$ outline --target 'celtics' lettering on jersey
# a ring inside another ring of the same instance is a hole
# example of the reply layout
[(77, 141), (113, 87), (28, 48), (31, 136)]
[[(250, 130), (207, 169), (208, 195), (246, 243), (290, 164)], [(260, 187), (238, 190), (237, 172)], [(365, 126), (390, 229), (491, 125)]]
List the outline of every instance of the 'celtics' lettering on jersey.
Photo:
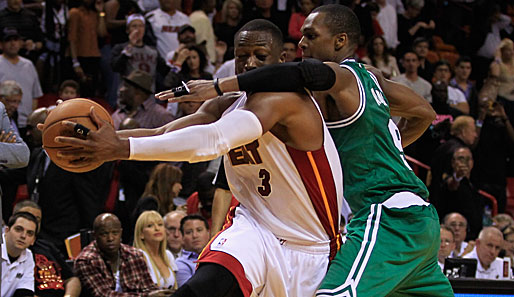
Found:
[(326, 123), (337, 147), (343, 169), (344, 195), (354, 213), (363, 208), (375, 203), (382, 203), (394, 194), (399, 192), (406, 191), (412, 192), (426, 199), (429, 194), (423, 182), (416, 177), (406, 160), (401, 144), (400, 134), (395, 124), (391, 119), (389, 105), (387, 99), (382, 91), (376, 78), (373, 74), (367, 71), (363, 65), (352, 60), (345, 60), (339, 65), (353, 73), (357, 80), (360, 96), (360, 104), (356, 113), (341, 121)]

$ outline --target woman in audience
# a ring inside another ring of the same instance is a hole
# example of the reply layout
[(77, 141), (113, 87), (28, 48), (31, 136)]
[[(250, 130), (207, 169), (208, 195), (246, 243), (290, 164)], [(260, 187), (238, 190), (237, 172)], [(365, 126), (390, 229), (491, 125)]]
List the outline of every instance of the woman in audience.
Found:
[(134, 247), (138, 248), (143, 251), (146, 261), (148, 269), (154, 283), (161, 289), (177, 289), (177, 284), (175, 274), (178, 270), (175, 260), (171, 252), (166, 249), (166, 235), (163, 218), (157, 211), (144, 211), (139, 217), (136, 223), (134, 234)]
[[(204, 71), (207, 61), (205, 54), (199, 47), (195, 45), (187, 46), (188, 50), (188, 55), (183, 62), (177, 60), (176, 63), (180, 63), (181, 70), (177, 73), (170, 71), (164, 80), (164, 84), (166, 88), (171, 88), (175, 87), (180, 86), (182, 81), (186, 82), (190, 80), (201, 79), (212, 80), (212, 74)], [(180, 59), (180, 53), (179, 56)]]
[(388, 52), (387, 47), (385, 40), (382, 36), (375, 36), (369, 41), (367, 48), (367, 56), (361, 60), (365, 63), (371, 65), (381, 70), (383, 74), (386, 78), (391, 78), (400, 74), (397, 63), (396, 58)]
[(155, 208), (145, 209), (146, 210), (157, 210), (161, 215), (165, 215), (167, 213), (176, 209), (176, 205), (174, 200), (178, 195), (182, 188), (181, 182), (182, 178), (182, 171), (177, 167), (169, 163), (160, 163), (154, 168), (146, 185), (145, 190), (140, 200), (151, 200)]
[(227, 46), (227, 50), (224, 56), (224, 61), (234, 58), (234, 37), (237, 32), (242, 26), (241, 21), (242, 17), (243, 5), (240, 0), (225, 0), (222, 7), (221, 14), (221, 22), (214, 25), (215, 34), (217, 37), (218, 41), (221, 41), (225, 42)]

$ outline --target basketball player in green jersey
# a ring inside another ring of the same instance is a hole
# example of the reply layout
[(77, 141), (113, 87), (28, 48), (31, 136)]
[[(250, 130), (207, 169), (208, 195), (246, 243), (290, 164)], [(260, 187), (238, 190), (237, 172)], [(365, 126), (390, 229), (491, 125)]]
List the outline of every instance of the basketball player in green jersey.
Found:
[[(303, 37), (299, 45), (302, 49), (304, 58), (314, 58), (328, 63), (311, 66), (299, 65), (296, 70), (281, 68), (262, 68), (247, 73), (245, 77), (222, 79), (214, 83), (196, 81), (188, 84), (191, 95), (184, 96), (182, 100), (194, 100), (200, 98), (211, 98), (222, 91), (278, 91), (295, 90), (304, 86), (315, 91), (314, 96), (320, 105), (339, 152), (344, 174), (344, 195), (355, 215), (348, 226), (347, 240), (334, 259), (316, 296), (401, 296), (410, 295), (433, 296), (454, 296), (448, 280), (442, 273), (437, 263), (437, 254), (440, 243), (438, 217), (434, 207), (426, 202), (428, 192), (425, 186), (414, 174), (406, 161), (402, 148), (416, 140), (427, 128), (436, 115), (428, 103), (408, 88), (385, 79), (378, 70), (367, 67), (348, 58), (354, 55), (360, 32), (359, 20), (349, 8), (339, 5), (326, 5), (316, 9), (307, 17), (302, 28)], [(396, 126), (391, 119), (391, 115), (401, 116), (402, 120)], [(173, 96), (167, 92), (157, 96), (164, 100)], [(334, 72), (326, 72), (328, 67)]]

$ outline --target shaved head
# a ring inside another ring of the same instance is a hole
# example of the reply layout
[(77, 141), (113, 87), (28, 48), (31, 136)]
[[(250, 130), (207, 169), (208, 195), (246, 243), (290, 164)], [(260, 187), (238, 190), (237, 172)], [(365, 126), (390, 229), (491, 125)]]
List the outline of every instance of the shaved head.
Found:
[(99, 231), (101, 229), (108, 226), (108, 225), (114, 227), (121, 228), (121, 223), (118, 218), (118, 217), (113, 214), (109, 213), (105, 213), (98, 215), (95, 219), (93, 225), (93, 230), (95, 233)]

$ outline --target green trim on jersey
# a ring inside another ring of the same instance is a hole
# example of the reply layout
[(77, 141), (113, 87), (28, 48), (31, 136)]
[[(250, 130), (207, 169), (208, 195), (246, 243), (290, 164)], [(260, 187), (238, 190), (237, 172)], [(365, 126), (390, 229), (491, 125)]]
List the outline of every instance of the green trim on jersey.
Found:
[(343, 169), (344, 195), (354, 214), (363, 208), (367, 208), (372, 204), (382, 203), (396, 193), (405, 191), (414, 193), (426, 200), (428, 196), (428, 191), (425, 185), (413, 172), (406, 160), (401, 144), (400, 132), (391, 119), (388, 102), (375, 76), (366, 70), (363, 65), (352, 60), (344, 60), (340, 65), (352, 72), (357, 81), (360, 97), (360, 105), (355, 114), (343, 120), (335, 122), (327, 122), (327, 126), (336, 145)]

